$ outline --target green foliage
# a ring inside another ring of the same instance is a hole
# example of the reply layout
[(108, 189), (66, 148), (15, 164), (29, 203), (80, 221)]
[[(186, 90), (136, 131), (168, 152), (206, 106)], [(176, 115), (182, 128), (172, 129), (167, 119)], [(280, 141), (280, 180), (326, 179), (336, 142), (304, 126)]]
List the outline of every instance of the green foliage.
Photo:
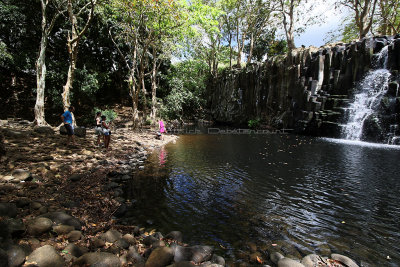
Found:
[(12, 59), (12, 55), (7, 51), (7, 47), (5, 43), (1, 41), (0, 42), (0, 65), (3, 65), (5, 62), (13, 60)]
[(84, 66), (83, 69), (76, 69), (76, 73), (75, 71), (76, 77), (75, 82), (79, 84), (79, 88), (81, 93), (88, 97), (95, 97), (95, 93), (97, 92), (99, 88), (98, 73), (94, 72), (94, 73), (87, 70), (86, 66)]
[(94, 113), (93, 118), (97, 112), (101, 112), (102, 114), (102, 115), (106, 116), (107, 121), (112, 121), (116, 119), (118, 115), (114, 110), (110, 109), (108, 109), (102, 110), (98, 108), (94, 108), (93, 113), (92, 111), (93, 115)]
[(252, 119), (248, 121), (248, 127), (252, 129), (255, 129), (259, 127), (260, 125), (260, 120), (258, 119)]
[(169, 91), (163, 102), (160, 112), (162, 117), (170, 119), (175, 119), (192, 118), (197, 116), (201, 116), (201, 112), (206, 102), (205, 98), (206, 82), (208, 77), (207, 66), (201, 61), (188, 60), (176, 64), (172, 66), (170, 74), (168, 75)]
[[(287, 40), (276, 40), (276, 29), (271, 29), (263, 32), (254, 42), (253, 52), (252, 56), (252, 60), (256, 61), (261, 62), (264, 56), (266, 55), (269, 57), (280, 55), (287, 53)], [(249, 43), (245, 45), (244, 51), (249, 54), (250, 49), (250, 45)]]
[(106, 120), (109, 122), (111, 122), (117, 118), (119, 116), (118, 115), (114, 110), (110, 109), (105, 109), (103, 110), (97, 107), (96, 107), (90, 112), (89, 112), (80, 118), (80, 122), (83, 125), (90, 127), (94, 126), (96, 114), (97, 112), (101, 112), (102, 115), (106, 116)]

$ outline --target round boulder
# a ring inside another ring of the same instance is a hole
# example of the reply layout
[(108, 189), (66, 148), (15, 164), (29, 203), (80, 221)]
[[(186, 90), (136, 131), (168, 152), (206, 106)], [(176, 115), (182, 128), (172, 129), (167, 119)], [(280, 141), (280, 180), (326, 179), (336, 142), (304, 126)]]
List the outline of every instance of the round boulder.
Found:
[(304, 266), (309, 267), (318, 266), (322, 261), (320, 256), (316, 254), (311, 254), (304, 257), (301, 262)]
[(23, 248), (19, 246), (13, 245), (7, 251), (8, 258), (8, 262), (10, 267), (16, 267), (20, 266), (24, 263), (26, 255), (25, 251)]
[(57, 235), (64, 235), (69, 233), (75, 229), (73, 226), (67, 225), (55, 225), (57, 226), (53, 226), (53, 232), (57, 233)]
[(87, 253), (78, 258), (74, 263), (73, 266), (92, 266), (111, 267), (120, 267), (121, 265), (120, 259), (115, 255), (110, 253), (104, 252), (94, 252), (92, 253)]
[(105, 241), (112, 243), (122, 238), (122, 234), (116, 230), (112, 230), (114, 229), (108, 231), (102, 235), (102, 239), (103, 237)]
[(33, 266), (48, 267), (64, 267), (65, 263), (63, 259), (52, 246), (48, 245), (39, 248), (33, 251), (28, 257), (26, 261), (26, 265), (32, 264)]
[(34, 128), (34, 132), (41, 134), (52, 135), (54, 134), (54, 131), (52, 127), (46, 126), (37, 126), (35, 127)]
[(67, 234), (67, 238), (69, 242), (74, 242), (80, 240), (82, 237), (82, 232), (80, 231), (75, 230), (73, 231), (72, 231)]
[(8, 217), (15, 218), (17, 214), (17, 207), (15, 203), (0, 203), (0, 217)]
[(32, 235), (37, 236), (35, 235), (40, 235), (49, 231), (52, 229), (53, 223), (50, 219), (41, 217), (39, 217), (27, 222), (27, 230), (30, 235)]
[(167, 239), (172, 239), (178, 242), (183, 242), (183, 236), (181, 232), (179, 231), (173, 231), (171, 232), (164, 237)]
[(42, 215), (39, 217), (44, 217), (49, 219), (53, 221), (53, 222), (57, 224), (61, 224), (73, 226), (76, 230), (81, 230), (82, 227), (80, 221), (77, 219), (63, 212), (51, 212)]
[(359, 267), (353, 260), (346, 256), (338, 254), (331, 254), (331, 259), (337, 260), (338, 261), (344, 264), (349, 267)]
[(279, 267), (305, 267), (304, 265), (299, 262), (289, 258), (284, 258), (280, 260), (279, 259), (278, 266)]
[(174, 261), (176, 262), (185, 261), (192, 261), (196, 263), (201, 263), (201, 262), (210, 260), (213, 252), (213, 247), (207, 246), (196, 246), (188, 247), (176, 246), (175, 249)]
[(8, 256), (6, 252), (4, 250), (0, 248), (0, 266), (9, 267), (8, 262)]
[(32, 178), (32, 175), (29, 170), (19, 169), (14, 169), (11, 174), (13, 178), (12, 182), (17, 182), (26, 181)]
[(167, 247), (159, 247), (152, 251), (148, 259), (145, 264), (145, 267), (161, 267), (169, 265), (172, 261), (174, 257), (173, 251), (171, 248)]

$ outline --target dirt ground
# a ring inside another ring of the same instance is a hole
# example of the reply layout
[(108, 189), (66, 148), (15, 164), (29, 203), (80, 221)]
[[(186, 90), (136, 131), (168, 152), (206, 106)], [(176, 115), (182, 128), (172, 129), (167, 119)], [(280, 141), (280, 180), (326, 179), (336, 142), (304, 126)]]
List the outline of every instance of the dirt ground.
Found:
[[(172, 135), (165, 135), (163, 140), (156, 139), (156, 129), (150, 129), (139, 131), (134, 131), (127, 128), (113, 129), (109, 151), (95, 145), (96, 137), (93, 129), (88, 129), (85, 137), (76, 137), (77, 146), (66, 146), (66, 136), (59, 134), (55, 129), (53, 133), (39, 133), (24, 121), (2, 121), (1, 129), (5, 138), (6, 155), (0, 158), (0, 202), (14, 202), (21, 198), (26, 198), (30, 201), (46, 204), (50, 211), (63, 210), (85, 222), (89, 232), (94, 232), (110, 227), (113, 223), (112, 216), (120, 204), (113, 199), (112, 194), (103, 190), (103, 185), (108, 182), (107, 174), (118, 169), (123, 161), (127, 159), (127, 155), (133, 155), (143, 150), (150, 151), (178, 138)], [(25, 182), (16, 182), (12, 180), (11, 173), (17, 169), (29, 170), (33, 178)], [(71, 182), (71, 175), (81, 175), (78, 181)], [(80, 205), (70, 205), (70, 203), (80, 203)], [(31, 213), (26, 216), (36, 216)]]

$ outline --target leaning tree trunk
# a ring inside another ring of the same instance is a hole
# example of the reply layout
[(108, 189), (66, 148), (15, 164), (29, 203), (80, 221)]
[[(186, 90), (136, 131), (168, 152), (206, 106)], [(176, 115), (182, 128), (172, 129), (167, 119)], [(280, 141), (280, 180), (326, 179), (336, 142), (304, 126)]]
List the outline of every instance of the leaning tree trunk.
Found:
[(67, 110), (70, 105), (70, 91), (71, 91), (74, 78), (74, 73), (76, 69), (76, 65), (78, 54), (78, 40), (74, 41), (70, 41), (74, 39), (74, 38), (68, 40), (68, 49), (70, 60), (68, 71), (66, 84), (64, 86), (62, 96), (64, 110)]

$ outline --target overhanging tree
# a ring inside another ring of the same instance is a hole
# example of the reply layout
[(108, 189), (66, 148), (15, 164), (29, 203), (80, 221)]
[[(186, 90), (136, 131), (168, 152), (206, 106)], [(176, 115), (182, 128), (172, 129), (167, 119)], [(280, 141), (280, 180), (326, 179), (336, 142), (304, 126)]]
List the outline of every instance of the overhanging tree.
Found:
[(97, 1), (98, 0), (67, 0), (67, 10), (68, 16), (71, 26), (71, 31), (68, 32), (67, 41), (67, 46), (69, 57), (69, 64), (66, 84), (64, 85), (63, 89), (62, 98), (64, 109), (65, 111), (70, 105), (70, 91), (71, 91), (74, 79), (74, 75), (78, 58), (78, 53), (79, 43), (87, 31), (93, 17)]

